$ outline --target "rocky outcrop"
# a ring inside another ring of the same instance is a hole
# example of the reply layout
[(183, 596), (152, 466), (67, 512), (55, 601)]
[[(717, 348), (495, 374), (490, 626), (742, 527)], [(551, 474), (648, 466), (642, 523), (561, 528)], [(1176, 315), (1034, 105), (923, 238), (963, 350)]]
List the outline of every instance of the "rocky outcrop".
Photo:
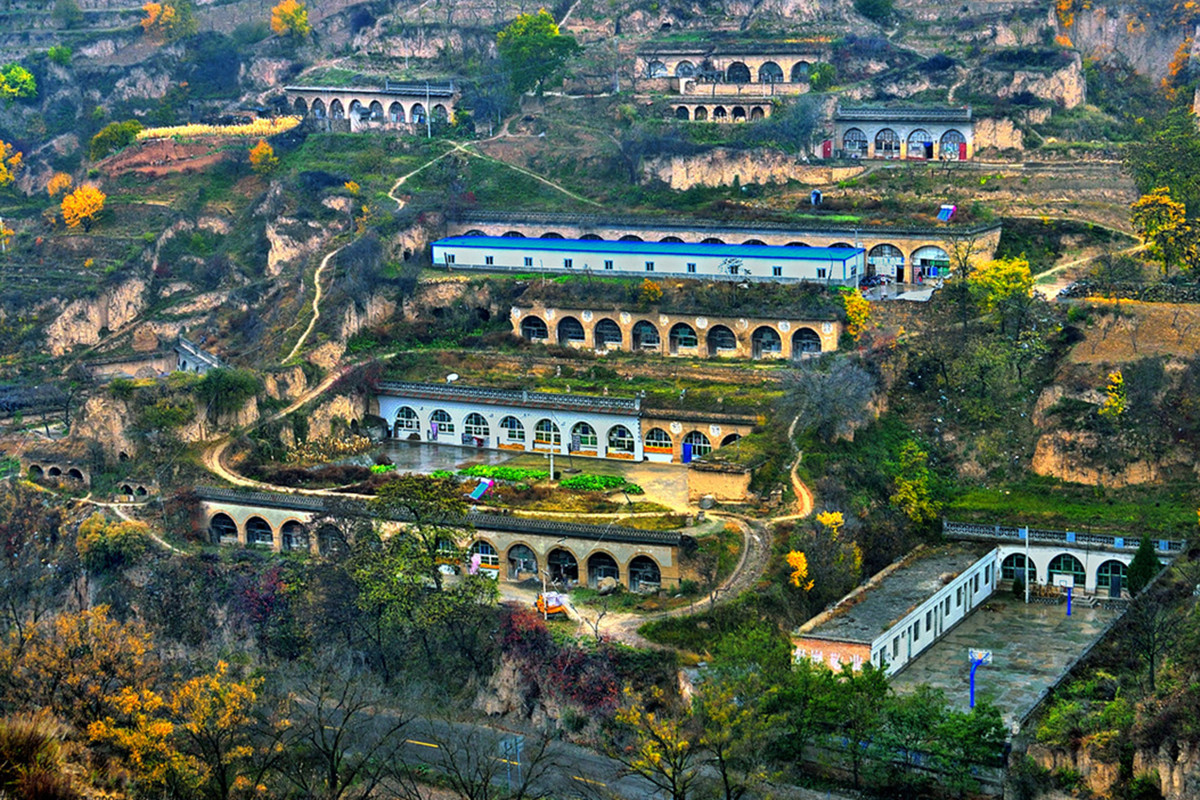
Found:
[(1200, 796), (1200, 747), (1193, 743), (1164, 743), (1154, 750), (1139, 750), (1134, 754), (1134, 774), (1156, 773), (1160, 781), (1160, 789), (1164, 800), (1189, 800)]
[(1040, 766), (1051, 771), (1067, 771), (1080, 776), (1081, 783), (1094, 795), (1100, 797), (1108, 797), (1120, 778), (1120, 767), (1117, 759), (1093, 753), (1086, 743), (1082, 747), (1072, 750), (1067, 750), (1036, 744), (1031, 744), (1026, 754)]
[(974, 129), (974, 144), (976, 151), (992, 148), (999, 150), (1023, 150), (1023, 132), (1010, 119), (998, 118), (983, 118), (976, 121)]
[(265, 233), (270, 245), (268, 253), (266, 273), (268, 277), (274, 277), (280, 274), (284, 265), (315, 252), (325, 240), (325, 231), (317, 224), (282, 217), (266, 224)]
[(1192, 32), (1171, 26), (1159, 27), (1157, 19), (1145, 20), (1134, 7), (1114, 7), (1085, 3), (1083, 8), (1075, 13), (1072, 26), (1065, 32), (1082, 52), (1089, 57), (1107, 57), (1114, 53), (1123, 57), (1139, 72), (1157, 79), (1167, 74), (1167, 67), (1184, 38)]
[(1070, 482), (1114, 488), (1160, 481), (1164, 476), (1164, 470), (1170, 467), (1193, 465), (1193, 459), (1183, 452), (1175, 452), (1155, 462), (1141, 460), (1128, 462), (1115, 471), (1099, 461), (1103, 443), (1100, 436), (1091, 432), (1069, 431), (1051, 431), (1039, 436), (1030, 468), (1037, 474)]
[(171, 83), (171, 75), (165, 72), (152, 74), (142, 67), (135, 67), (115, 83), (111, 97), (112, 100), (127, 101), (134, 99), (159, 99), (165, 95)]
[(47, 325), (45, 332), (47, 348), (52, 355), (60, 356), (79, 344), (90, 345), (100, 342), (102, 330), (114, 331), (134, 320), (145, 308), (147, 283), (139, 278), (134, 278), (102, 291), (96, 298), (80, 298), (69, 303), (55, 319)]
[(269, 372), (263, 375), (264, 389), (268, 396), (278, 400), (292, 400), (298, 397), (308, 388), (307, 379), (302, 369), (298, 366), (293, 366), (279, 371)]
[(109, 459), (116, 461), (122, 452), (131, 457), (136, 456), (136, 449), (126, 430), (132, 420), (132, 413), (125, 401), (115, 399), (106, 392), (91, 396), (80, 410), (76, 412), (72, 427), (72, 437), (97, 441)]
[(352, 420), (361, 420), (368, 410), (362, 402), (356, 398), (348, 395), (337, 395), (323, 399), (308, 415), (309, 429), (308, 439), (328, 438), (334, 434), (334, 420), (338, 419), (347, 426)]
[(364, 328), (379, 324), (387, 320), (395, 313), (397, 306), (395, 302), (380, 294), (372, 294), (367, 299), (363, 308), (359, 309), (357, 303), (350, 303), (344, 313), (340, 334), (340, 338), (345, 340)]
[(740, 151), (718, 149), (698, 156), (680, 156), (648, 160), (642, 168), (647, 177), (658, 179), (678, 190), (685, 190), (695, 186), (711, 187), (732, 185), (736, 177), (739, 183), (779, 184), (794, 180), (805, 184), (822, 185), (854, 177), (863, 171), (862, 167), (836, 167), (816, 166), (772, 148)]

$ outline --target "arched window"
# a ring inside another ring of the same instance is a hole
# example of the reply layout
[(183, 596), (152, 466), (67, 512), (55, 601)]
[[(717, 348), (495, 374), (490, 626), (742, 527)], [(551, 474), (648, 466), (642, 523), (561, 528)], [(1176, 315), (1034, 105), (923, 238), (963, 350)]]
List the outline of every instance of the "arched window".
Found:
[(383, 113), (383, 105), (378, 101), (371, 101), (369, 108), (371, 122), (372, 121), (378, 122), (383, 121), (384, 116)]
[(582, 421), (575, 424), (571, 430), (571, 440), (572, 450), (578, 438), (578, 449), (595, 451), (598, 446), (598, 437), (596, 431), (587, 421)]
[(762, 120), (765, 116), (764, 108), (760, 106), (756, 106), (751, 109), (750, 118), (752, 121), (757, 120)]
[(678, 63), (675, 69), (675, 76), (681, 78), (695, 77), (696, 69), (692, 62), (684, 60)]
[(547, 558), (547, 564), (551, 582), (565, 586), (570, 586), (576, 584), (579, 578), (579, 569), (576, 557), (570, 551), (560, 548), (549, 551)]
[(965, 160), (966, 156), (966, 140), (962, 133), (954, 129), (950, 129), (943, 134), (940, 141), (940, 158), (947, 160)]
[(121, 494), (132, 496), (134, 492), (132, 486), (128, 484), (124, 484), (121, 488)]
[(398, 102), (393, 102), (389, 107), (389, 121), (395, 123), (401, 123), (405, 122), (405, 114), (403, 106)]
[(633, 350), (655, 350), (661, 348), (661, 340), (657, 328), (648, 321), (642, 320), (635, 324), (632, 330)]
[(658, 60), (653, 60), (648, 63), (647, 68), (647, 75), (651, 78), (660, 78), (669, 76), (669, 72), (665, 63)]
[(898, 135), (895, 131), (889, 128), (884, 128), (877, 133), (875, 139), (875, 156), (879, 158), (895, 158), (899, 157), (900, 151), (900, 139)]
[(623, 340), (622, 332), (616, 322), (608, 318), (604, 318), (597, 322), (594, 331), (595, 343), (598, 348), (605, 348), (611, 345), (612, 346), (620, 347)]
[(751, 82), (751, 73), (749, 67), (742, 62), (733, 62), (726, 70), (726, 82), (733, 83), (745, 84)]
[(449, 115), (445, 106), (441, 104), (436, 104), (431, 111), (433, 124), (444, 124), (448, 122)]
[(607, 435), (607, 449), (614, 452), (631, 453), (635, 452), (635, 441), (633, 435), (627, 427), (618, 424), (610, 428)]
[(291, 520), (283, 524), (281, 531), (282, 535), (282, 548), (285, 551), (300, 550), (308, 550), (308, 537), (306, 527), (301, 523), (295, 520)]
[(652, 428), (646, 433), (644, 445), (645, 449), (652, 452), (671, 452), (673, 448), (673, 440), (663, 428)]
[(498, 568), (499, 564), (499, 557), (493, 545), (486, 541), (478, 540), (470, 547), (469, 554), (473, 557), (478, 555), (480, 566), (486, 568)]
[(680, 348), (695, 348), (698, 343), (698, 339), (695, 330), (689, 325), (685, 323), (677, 323), (670, 329), (669, 336), (669, 345), (671, 354), (677, 354)]
[(610, 578), (619, 579), (619, 568), (617, 563), (611, 555), (601, 552), (595, 552), (587, 560), (588, 577), (589, 585), (595, 587), (602, 578)]
[(923, 129), (916, 129), (908, 136), (907, 145), (907, 157), (917, 159), (929, 159), (933, 158), (933, 137), (929, 132)]
[(308, 111), (308, 105), (302, 97), (298, 97), (293, 105), (294, 112), (301, 116), (306, 116)]
[(766, 61), (759, 69), (758, 75), (760, 83), (782, 83), (784, 80), (784, 74), (782, 68), (776, 63), (772, 61)]
[(720, 447), (725, 447), (734, 444), (742, 438), (740, 434), (732, 433), (721, 439)]
[(668, 235), (659, 240), (662, 243), (684, 243), (683, 239), (677, 236), (672, 235)]
[(752, 357), (757, 359), (769, 354), (782, 352), (782, 343), (779, 334), (772, 328), (765, 326), (761, 326), (753, 332), (751, 339), (752, 349)]
[(691, 446), (692, 457), (698, 457), (706, 455), (712, 451), (712, 446), (710, 441), (706, 435), (699, 431), (691, 431), (683, 438), (683, 444)]
[(36, 479), (42, 478), (44, 475), (44, 470), (40, 465), (34, 464), (29, 467), (28, 473), (31, 478)]
[(723, 106), (717, 106), (713, 109), (712, 116), (712, 120), (726, 120), (728, 117), (728, 113)]
[(1007, 556), (1001, 564), (1001, 580), (1015, 581), (1019, 575), (1025, 582), (1036, 582), (1036, 571), (1031, 562), (1027, 565), (1025, 554), (1018, 553)]
[(798, 358), (803, 354), (808, 353), (819, 353), (822, 349), (821, 338), (812, 328), (802, 327), (795, 332), (792, 337), (793, 353), (793, 357)]
[(847, 157), (852, 158), (866, 158), (868, 153), (868, 141), (867, 137), (863, 131), (857, 128), (851, 128), (845, 132), (843, 139), (843, 148)]
[(722, 245), (726, 243), (723, 240), (717, 237), (709, 237), (702, 240), (700, 244), (717, 244)]
[(752, 238), (747, 240), (743, 243), (744, 245), (761, 246), (765, 246), (765, 242), (761, 240)]
[(215, 544), (236, 542), (238, 537), (238, 531), (237, 526), (233, 519), (228, 515), (224, 513), (217, 513), (211, 518), (209, 523), (210, 539)]
[(580, 236), (580, 240), (593, 241), (603, 241), (603, 237), (597, 234), (593, 233), (587, 233)]
[(315, 118), (324, 118), (326, 115), (326, 108), (324, 103), (321, 99), (317, 99), (312, 102), (311, 110)]
[(661, 583), (661, 572), (656, 562), (648, 556), (641, 555), (631, 560), (629, 564), (629, 583), (631, 591), (656, 591)]
[(423, 105), (419, 103), (412, 105), (411, 114), (411, 120), (413, 124), (422, 125), (426, 123), (426, 111)]
[(478, 413), (472, 412), (464, 419), (464, 424), (463, 429), (464, 433), (472, 437), (485, 438), (490, 435), (490, 428), (485, 418)]
[(732, 110), (732, 118), (735, 122), (740, 121), (745, 121), (747, 116), (744, 108), (740, 106), (735, 106)]
[(675, 111), (675, 118), (687, 122), (690, 118), (690, 113), (687, 106), (678, 106)]
[(544, 418), (536, 423), (535, 428), (534, 442), (535, 446), (552, 447), (558, 448), (561, 444), (561, 432), (557, 425), (549, 419)]
[(274, 535), (271, 525), (261, 517), (255, 516), (248, 519), (245, 524), (247, 544), (252, 545), (273, 545), (274, 541)]
[(522, 423), (515, 416), (506, 416), (500, 420), (499, 426), (504, 432), (505, 441), (513, 443), (518, 442), (524, 443), (526, 437), (525, 430)]
[(641, 237), (633, 234), (627, 234), (620, 237), (619, 241), (628, 242), (642, 242), (643, 240)]
[(439, 409), (433, 412), (430, 417), (430, 422), (437, 425), (437, 432), (440, 434), (453, 434), (455, 431), (455, 425), (449, 413), (443, 410)]
[(357, 117), (361, 115), (363, 111), (363, 107), (360, 101), (356, 99), (353, 99), (349, 107), (349, 112), (352, 117)]
[(344, 108), (340, 100), (334, 99), (330, 104), (329, 108), (330, 118), (337, 120), (344, 119), (345, 115)]
[(791, 247), (811, 247), (806, 243), (795, 241), (789, 242), (784, 246)]
[(574, 342), (583, 342), (585, 339), (585, 332), (583, 327), (579, 320), (572, 316), (567, 316), (562, 318), (558, 325), (558, 340), (559, 344), (564, 345)]
[(394, 427), (396, 437), (400, 436), (402, 431), (420, 431), (420, 422), (419, 417), (416, 411), (410, 407), (406, 406), (402, 406), (397, 412)]
[(522, 319), (521, 324), (521, 329), (522, 337), (530, 341), (545, 341), (548, 337), (548, 330), (545, 322), (538, 317), (534, 316), (527, 316)]
[(508, 579), (513, 580), (519, 580), (523, 578), (538, 578), (537, 558), (533, 550), (524, 544), (517, 544), (509, 548), (507, 557), (508, 565)]
[(349, 549), (346, 537), (342, 530), (331, 524), (323, 524), (317, 531), (318, 552), (325, 557), (345, 553)]
[(700, 105), (700, 107), (696, 107), (693, 113), (693, 121), (707, 121), (708, 117), (708, 109)]
[(853, 245), (847, 242), (835, 242), (828, 247), (833, 248), (837, 248), (846, 249), (853, 248)]
[(1085, 583), (1086, 575), (1082, 563), (1072, 555), (1065, 553), (1057, 555), (1051, 560), (1048, 570), (1049, 583), (1056, 586), (1060, 577), (1070, 577), (1073, 581), (1073, 585), (1082, 587)]
[(565, 238), (562, 234), (554, 231), (547, 231), (540, 235), (539, 239), (544, 239), (549, 240), (553, 239), (556, 240), (560, 240)]
[(524, 233), (517, 231), (508, 231), (501, 235), (504, 238), (526, 238)]
[(79, 481), (83, 481), (84, 479), (83, 473), (77, 468), (73, 467), (67, 470), (67, 477), (72, 480)]
[(810, 64), (806, 61), (798, 61), (792, 67), (790, 76), (793, 83), (809, 83)]
[(737, 350), (737, 343), (736, 336), (730, 328), (722, 325), (717, 325), (708, 330), (707, 337), (708, 352), (710, 356), (729, 354)]

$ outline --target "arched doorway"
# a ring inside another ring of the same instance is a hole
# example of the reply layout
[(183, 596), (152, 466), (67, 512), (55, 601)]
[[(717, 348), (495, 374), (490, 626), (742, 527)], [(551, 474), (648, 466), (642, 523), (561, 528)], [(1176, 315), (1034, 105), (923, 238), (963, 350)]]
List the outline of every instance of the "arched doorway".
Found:
[(712, 451), (712, 447), (711, 442), (705, 434), (699, 431), (692, 431), (684, 436), (683, 443), (683, 462), (688, 463), (693, 459), (706, 455)]
[(806, 243), (795, 241), (789, 242), (784, 246), (791, 247), (811, 247)]
[(587, 563), (588, 585), (595, 588), (601, 579), (610, 578), (619, 581), (620, 572), (618, 564), (612, 556), (603, 552), (597, 552), (588, 557)]
[(524, 339), (535, 342), (544, 341), (548, 340), (548, 329), (544, 321), (535, 316), (527, 316), (522, 319), (521, 324), (521, 334)]
[(733, 62), (726, 70), (726, 82), (731, 83), (746, 84), (751, 82), (751, 72), (748, 66), (744, 62)]
[(330, 118), (337, 120), (345, 119), (345, 113), (344, 108), (340, 100), (334, 99), (330, 104), (329, 108)]
[(816, 354), (821, 352), (822, 348), (821, 338), (817, 332), (810, 328), (802, 327), (795, 331), (792, 337), (792, 342), (793, 358), (799, 359), (806, 354)]
[(411, 111), (411, 120), (413, 124), (423, 125), (426, 124), (426, 112), (425, 108), (422, 104), (418, 103), (412, 106)]
[(782, 353), (782, 344), (780, 336), (774, 329), (767, 326), (761, 326), (753, 332), (751, 339), (752, 351), (752, 358), (760, 359), (768, 355)]
[(325, 118), (327, 113), (325, 103), (320, 99), (315, 99), (312, 104), (311, 109), (312, 113), (315, 118), (321, 119)]
[(308, 107), (306, 102), (303, 97), (298, 97), (293, 104), (293, 108), (296, 114), (302, 117), (307, 115), (308, 111)]
[(709, 329), (706, 337), (709, 356), (735, 355), (737, 348), (737, 338), (731, 329), (723, 325), (716, 325)]
[(405, 114), (403, 106), (398, 102), (394, 102), (390, 104), (388, 113), (389, 121), (393, 123), (405, 123)]
[(844, 133), (843, 140), (843, 150), (847, 158), (867, 158), (869, 147), (869, 142), (864, 132), (857, 128), (851, 128)]
[(622, 332), (618, 324), (614, 321), (608, 318), (604, 318), (597, 322), (594, 329), (594, 336), (596, 347), (600, 349), (611, 347), (621, 348), (623, 340)]
[(84, 479), (83, 473), (78, 468), (72, 467), (67, 470), (67, 478), (74, 481), (82, 482)]
[(247, 544), (251, 546), (273, 546), (274, 542), (274, 533), (270, 524), (263, 518), (256, 516), (252, 516), (245, 522), (246, 538)]
[(765, 116), (764, 107), (756, 106), (751, 109), (750, 116), (751, 121), (762, 120)]
[(509, 548), (507, 556), (507, 578), (512, 581), (518, 581), (538, 578), (538, 565), (536, 556), (533, 550), (524, 544), (516, 544)]
[(128, 484), (123, 484), (120, 489), (120, 493), (127, 496), (133, 496), (134, 492), (133, 487)]
[(752, 238), (747, 240), (743, 243), (744, 245), (759, 246), (765, 246), (765, 242), (761, 240)]
[(725, 447), (734, 444), (742, 438), (740, 434), (736, 433), (731, 433), (723, 438), (720, 443), (720, 447)]
[(698, 338), (694, 329), (689, 325), (685, 323), (677, 323), (669, 330), (669, 352), (673, 355), (678, 354), (681, 348), (694, 349), (698, 346)]
[(672, 235), (668, 235), (659, 240), (661, 244), (662, 243), (684, 243), (683, 239), (677, 236)]
[(1127, 582), (1128, 567), (1123, 562), (1113, 559), (1104, 562), (1098, 567), (1096, 589), (1098, 593), (1107, 591), (1108, 597), (1119, 598)]
[(437, 104), (432, 108), (431, 117), (433, 124), (438, 125), (444, 125), (448, 123), (449, 119), (449, 115), (445, 106), (441, 104)]
[(896, 278), (897, 281), (904, 282), (904, 259), (903, 252), (897, 247), (888, 243), (881, 243), (870, 249), (866, 260), (869, 274), (878, 274)]
[(553, 583), (567, 587), (577, 585), (579, 580), (579, 569), (576, 557), (569, 551), (562, 548), (556, 548), (547, 555), (547, 565), (549, 573), (549, 580)]
[(717, 106), (713, 109), (712, 118), (715, 121), (725, 121), (728, 117), (728, 113), (723, 106)]
[(925, 277), (934, 276), (944, 276), (948, 274), (950, 269), (950, 258), (948, 252), (937, 246), (930, 245), (916, 249), (913, 253), (911, 260), (911, 265), (914, 275), (920, 275)]
[(39, 479), (44, 477), (44, 469), (39, 465), (33, 464), (29, 466), (28, 472), (29, 476), (34, 479)]
[(684, 121), (688, 121), (690, 118), (690, 113), (687, 106), (678, 106), (675, 111), (675, 118)]
[(782, 83), (784, 80), (784, 74), (782, 69), (776, 62), (770, 61), (766, 61), (760, 67), (758, 73), (758, 81), (761, 83)]
[(349, 108), (349, 115), (353, 118), (361, 118), (364, 108), (360, 101), (356, 99), (351, 101)]
[(740, 106), (735, 106), (732, 110), (731, 116), (734, 122), (744, 122), (747, 117), (746, 110)]
[(227, 514), (219, 512), (209, 520), (209, 529), (210, 541), (215, 544), (229, 544), (238, 542), (238, 531), (237, 526), (233, 519)]
[(707, 121), (708, 117), (708, 111), (706, 107), (700, 106), (695, 109), (693, 115), (693, 121)]
[(669, 77), (669, 72), (665, 63), (659, 60), (651, 60), (647, 66), (647, 76), (650, 78), (658, 78)]
[(1027, 564), (1025, 554), (1010, 554), (1001, 562), (1001, 580), (1015, 581), (1019, 578), (1028, 583), (1036, 582), (1036, 571), (1031, 562)]
[(303, 551), (308, 549), (308, 539), (306, 526), (299, 522), (294, 520), (290, 520), (283, 525), (281, 530), (282, 538), (282, 550), (287, 551), (299, 550)]
[(659, 333), (656, 327), (645, 319), (636, 323), (632, 330), (632, 350), (637, 351), (655, 351), (661, 349), (661, 341)]
[(585, 332), (583, 327), (579, 320), (572, 316), (565, 316), (560, 321), (557, 328), (558, 342), (560, 345), (569, 346), (573, 344), (582, 344), (585, 340)]
[(966, 160), (967, 156), (966, 149), (966, 140), (962, 133), (954, 129), (950, 129), (943, 134), (940, 141), (940, 150), (939, 154), (940, 158), (951, 161), (958, 160)]
[(372, 122), (382, 122), (384, 118), (384, 112), (382, 104), (379, 101), (375, 100), (369, 104), (369, 117)]
[(628, 569), (628, 576), (630, 589), (635, 592), (646, 592), (657, 591), (661, 585), (661, 572), (656, 562), (648, 556), (640, 555), (630, 561)]
[(907, 142), (907, 156), (911, 159), (933, 159), (934, 142), (933, 137), (929, 132), (923, 129), (917, 129), (909, 134)]
[(791, 82), (796, 83), (809, 83), (810, 63), (802, 60), (797, 62), (792, 66), (790, 74)]

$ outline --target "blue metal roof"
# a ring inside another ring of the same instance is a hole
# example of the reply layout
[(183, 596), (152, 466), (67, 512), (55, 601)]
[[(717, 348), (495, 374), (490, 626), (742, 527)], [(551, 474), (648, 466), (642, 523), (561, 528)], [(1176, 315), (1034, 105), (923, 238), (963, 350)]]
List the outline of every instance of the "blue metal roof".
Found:
[(433, 242), (433, 246), (467, 247), (484, 249), (533, 250), (576, 253), (589, 252), (613, 254), (668, 255), (725, 258), (736, 257), (783, 261), (832, 261), (845, 262), (866, 251), (862, 248), (839, 248), (787, 246), (651, 242), (481, 236), (455, 236), (443, 238)]

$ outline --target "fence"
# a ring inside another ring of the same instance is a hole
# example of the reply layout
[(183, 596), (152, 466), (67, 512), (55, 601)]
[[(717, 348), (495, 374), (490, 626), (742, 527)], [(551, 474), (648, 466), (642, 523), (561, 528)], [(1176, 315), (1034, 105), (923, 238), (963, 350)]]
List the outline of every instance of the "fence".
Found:
[[(1084, 533), (1009, 526), (958, 522), (943, 520), (943, 534), (948, 538), (994, 541), (1024, 541), (1027, 530), (1030, 543), (1073, 545), (1083, 545), (1118, 551), (1136, 551), (1141, 537), (1127, 537), (1104, 534)], [(1161, 554), (1176, 555), (1183, 551), (1186, 540), (1160, 539), (1154, 541), (1156, 550)]]

